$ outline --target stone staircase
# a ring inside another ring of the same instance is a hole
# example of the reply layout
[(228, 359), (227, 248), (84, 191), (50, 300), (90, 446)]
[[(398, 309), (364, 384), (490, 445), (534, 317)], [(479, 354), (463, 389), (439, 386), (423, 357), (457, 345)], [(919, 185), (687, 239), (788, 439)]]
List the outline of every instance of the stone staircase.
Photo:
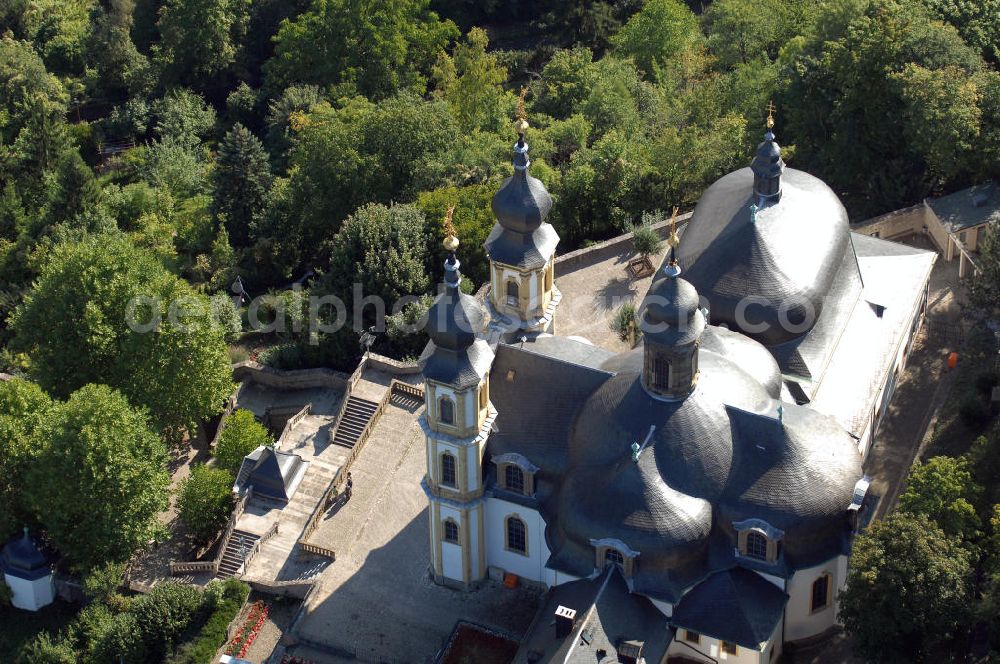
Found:
[(348, 398), (347, 405), (337, 425), (334, 440), (334, 444), (353, 449), (357, 443), (365, 428), (379, 407), (378, 403), (353, 395)]
[(239, 571), (242, 564), (253, 548), (260, 536), (240, 530), (234, 530), (222, 557), (217, 575), (218, 578), (228, 578), (233, 576)]

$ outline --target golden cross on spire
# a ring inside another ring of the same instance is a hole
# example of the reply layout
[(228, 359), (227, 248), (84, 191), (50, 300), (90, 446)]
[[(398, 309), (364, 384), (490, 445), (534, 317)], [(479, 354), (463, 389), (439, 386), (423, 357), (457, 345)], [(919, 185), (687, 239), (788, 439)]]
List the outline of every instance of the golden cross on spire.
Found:
[(774, 112), (777, 110), (772, 100), (768, 102), (766, 109), (768, 112), (767, 125), (768, 129), (773, 129), (775, 123), (774, 118)]
[(445, 235), (444, 246), (448, 251), (455, 251), (459, 245), (459, 240), (457, 236), (457, 232), (453, 224), (453, 218), (455, 205), (451, 205), (447, 210), (443, 222), (443, 227)]
[(515, 129), (519, 135), (523, 135), (529, 127), (526, 117), (526, 111), (525, 102), (528, 91), (528, 87), (524, 85), (521, 89), (518, 100), (516, 114), (517, 119), (515, 123)]

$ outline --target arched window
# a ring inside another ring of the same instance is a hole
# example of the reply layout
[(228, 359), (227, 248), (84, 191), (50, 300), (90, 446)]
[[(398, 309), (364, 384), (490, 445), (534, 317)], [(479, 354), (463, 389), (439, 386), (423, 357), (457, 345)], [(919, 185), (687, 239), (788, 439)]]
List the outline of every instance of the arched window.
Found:
[(657, 389), (668, 389), (670, 386), (671, 365), (668, 359), (661, 357), (655, 357), (653, 360), (653, 387)]
[(829, 605), (831, 578), (830, 574), (823, 574), (812, 584), (811, 603), (811, 611), (814, 612), (825, 608)]
[(509, 306), (519, 306), (519, 287), (517, 282), (513, 280), (509, 280), (506, 285), (506, 301)]
[(444, 523), (444, 539), (446, 542), (457, 543), (459, 538), (459, 529), (457, 523), (451, 519), (447, 519)]
[(746, 542), (746, 548), (745, 555), (759, 560), (767, 560), (767, 538), (759, 532), (755, 531), (751, 531), (747, 533)]
[(614, 548), (607, 548), (605, 554), (605, 567), (611, 565), (615, 565), (624, 571), (624, 556), (620, 551)]
[(452, 487), (456, 486), (456, 460), (453, 454), (447, 453), (441, 454), (441, 484)]
[(527, 554), (527, 548), (526, 527), (523, 521), (519, 518), (515, 516), (507, 517), (506, 525), (507, 549), (523, 554)]
[(510, 491), (517, 493), (523, 494), (525, 487), (524, 474), (521, 468), (513, 464), (509, 464), (505, 466), (505, 488)]
[(449, 397), (442, 397), (439, 401), (439, 409), (440, 415), (439, 419), (443, 423), (451, 425), (455, 424), (455, 412), (454, 403)]

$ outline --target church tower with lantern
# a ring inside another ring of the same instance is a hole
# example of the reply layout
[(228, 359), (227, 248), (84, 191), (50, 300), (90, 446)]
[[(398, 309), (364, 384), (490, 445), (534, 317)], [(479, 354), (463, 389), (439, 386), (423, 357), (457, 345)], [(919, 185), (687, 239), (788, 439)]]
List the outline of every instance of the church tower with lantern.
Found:
[(460, 264), (455, 253), (459, 245), (451, 224), (452, 207), (445, 221), (448, 234), (444, 244), (449, 256), (445, 264), (445, 279), (442, 291), (428, 312), (427, 331), (431, 339), (421, 359), (425, 385), (425, 411), (419, 421), (425, 435), (427, 467), (423, 488), (429, 502), (431, 569), (436, 583), (470, 590), (485, 578), (487, 565), (484, 538), (483, 464), (488, 435), (497, 415), (489, 400), (489, 374), (495, 353), (481, 336), (485, 326), (485, 311), (475, 298), (460, 291)]
[(555, 311), (562, 297), (554, 283), (555, 250), (560, 238), (546, 218), (552, 206), (552, 199), (543, 183), (529, 174), (530, 159), (525, 135), (529, 127), (524, 110), (524, 91), (522, 91), (515, 128), (519, 138), (514, 147), (514, 174), (504, 182), (492, 200), (492, 210), (498, 220), (484, 245), (490, 262), (491, 280), (488, 301), (491, 317), (491, 327), (495, 332), (490, 341), (511, 340), (533, 333), (554, 333)]

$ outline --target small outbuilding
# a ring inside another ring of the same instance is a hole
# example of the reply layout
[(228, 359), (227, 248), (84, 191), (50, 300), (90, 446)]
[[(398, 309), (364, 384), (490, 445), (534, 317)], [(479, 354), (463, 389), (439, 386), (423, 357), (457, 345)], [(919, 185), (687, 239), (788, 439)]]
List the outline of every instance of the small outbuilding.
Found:
[(301, 481), (309, 464), (296, 454), (278, 451), (268, 446), (261, 446), (245, 457), (238, 475), (234, 491), (239, 495), (245, 493), (248, 488), (252, 487), (255, 498), (262, 498), (285, 504), (291, 500)]
[(36, 611), (52, 603), (55, 598), (54, 578), (51, 563), (48, 556), (34, 543), (26, 527), (22, 536), (8, 542), (0, 552), (0, 568), (3, 574), (3, 579), (12, 591), (12, 605), (17, 608), (30, 611)]

